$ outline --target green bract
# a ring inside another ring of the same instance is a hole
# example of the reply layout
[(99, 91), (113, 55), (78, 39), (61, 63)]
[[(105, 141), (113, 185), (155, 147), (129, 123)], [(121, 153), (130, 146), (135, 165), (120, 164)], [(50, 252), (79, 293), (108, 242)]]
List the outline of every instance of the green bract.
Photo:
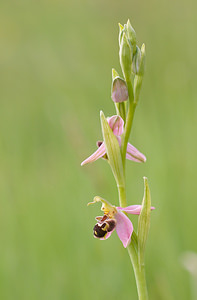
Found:
[(124, 176), (123, 172), (122, 159), (120, 149), (120, 147), (117, 139), (109, 125), (102, 111), (100, 113), (101, 124), (103, 137), (106, 150), (110, 165), (115, 178), (118, 185), (121, 186), (124, 184)]
[(144, 195), (142, 203), (142, 209), (138, 219), (138, 260), (140, 268), (144, 263), (144, 260), (145, 248), (149, 230), (150, 226), (150, 221), (151, 203), (151, 199), (150, 192), (147, 179), (148, 178), (144, 177)]

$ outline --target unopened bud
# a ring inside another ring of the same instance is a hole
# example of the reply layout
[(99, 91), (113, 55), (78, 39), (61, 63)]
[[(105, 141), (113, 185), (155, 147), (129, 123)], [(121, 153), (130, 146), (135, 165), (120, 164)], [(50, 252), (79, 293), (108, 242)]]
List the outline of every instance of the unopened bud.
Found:
[(132, 50), (130, 44), (129, 44), (125, 33), (124, 31), (121, 41), (119, 54), (121, 67), (124, 75), (125, 79), (130, 77), (131, 73), (132, 59)]
[(145, 67), (145, 45), (143, 44), (140, 51), (141, 53), (140, 63), (136, 62), (135, 66), (137, 70), (137, 72), (134, 78), (134, 100), (137, 104), (138, 101), (141, 89), (143, 78)]
[(132, 65), (132, 70), (134, 74), (142, 76), (144, 75), (145, 63), (145, 45), (143, 44), (140, 50), (138, 46), (136, 46), (136, 52), (133, 58)]
[(138, 74), (142, 76), (144, 75), (145, 67), (145, 58), (146, 54), (145, 49), (145, 44), (142, 44), (141, 49), (141, 59), (139, 67), (139, 71)]
[(128, 20), (126, 25), (127, 31), (126, 30), (128, 40), (130, 44), (133, 49), (133, 54), (135, 54), (136, 50), (136, 35), (135, 31), (131, 25), (130, 20)]
[(136, 52), (134, 56), (133, 57), (132, 66), (132, 70), (134, 74), (139, 74), (140, 65), (141, 61), (141, 51), (137, 45), (136, 47)]
[(116, 103), (118, 103), (126, 101), (128, 98), (128, 91), (126, 83), (118, 74), (113, 68), (112, 70), (112, 89), (111, 94), (112, 100)]

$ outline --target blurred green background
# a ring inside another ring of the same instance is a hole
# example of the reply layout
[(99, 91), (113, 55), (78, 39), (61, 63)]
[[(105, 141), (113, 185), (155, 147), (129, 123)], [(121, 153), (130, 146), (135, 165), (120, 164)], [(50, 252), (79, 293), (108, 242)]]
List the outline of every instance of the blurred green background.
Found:
[[(197, 225), (196, 211), (197, 125), (197, 65), (196, 2), (189, 0), (114, 1), (74, 0), (8, 1), (2, 0), (0, 6), (0, 191), (0, 299), (7, 300), (105, 299), (137, 299), (134, 276), (127, 253), (114, 233), (108, 241), (100, 241), (93, 238), (92, 231), (95, 222), (94, 217), (100, 214), (100, 204), (87, 208), (87, 203), (97, 194), (116, 204), (118, 200), (114, 179), (106, 162), (102, 160), (82, 168), (79, 163), (96, 149), (95, 141), (102, 138), (99, 117), (100, 108), (108, 117), (115, 112), (110, 96), (112, 66), (120, 71), (118, 56), (118, 22), (125, 23), (129, 17), (137, 33), (138, 44), (145, 42), (147, 51), (146, 72), (139, 105), (136, 113), (130, 141), (147, 156), (147, 164), (127, 163), (127, 188), (128, 204), (141, 204), (143, 193), (143, 176), (148, 176), (152, 197), (152, 203), (157, 209), (152, 213), (151, 226), (146, 255), (146, 267), (149, 291), (151, 300), (191, 299), (189, 276), (180, 263), (180, 257), (185, 250), (197, 251), (196, 229)], [(132, 220), (136, 226), (137, 217), (133, 215)]]

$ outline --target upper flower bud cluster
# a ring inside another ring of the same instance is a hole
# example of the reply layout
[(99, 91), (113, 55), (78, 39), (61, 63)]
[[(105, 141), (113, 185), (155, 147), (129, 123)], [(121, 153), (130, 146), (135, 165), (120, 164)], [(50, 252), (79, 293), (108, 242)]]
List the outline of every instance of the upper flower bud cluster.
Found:
[(123, 27), (119, 22), (120, 33), (119, 31), (119, 46), (121, 47), (123, 39), (123, 36), (124, 34), (130, 47), (134, 55), (136, 51), (136, 35), (135, 31), (131, 25), (130, 20), (128, 20), (126, 25), (125, 23)]
[(131, 25), (129, 19), (127, 22), (123, 27), (120, 23), (119, 25), (120, 29), (119, 36), (119, 48), (120, 46), (119, 54), (121, 67), (125, 78), (126, 79), (130, 78), (132, 72), (136, 75), (141, 75), (141, 77), (144, 73), (145, 48), (145, 47), (144, 43), (141, 48), (141, 50), (136, 44), (136, 34), (132, 26)]

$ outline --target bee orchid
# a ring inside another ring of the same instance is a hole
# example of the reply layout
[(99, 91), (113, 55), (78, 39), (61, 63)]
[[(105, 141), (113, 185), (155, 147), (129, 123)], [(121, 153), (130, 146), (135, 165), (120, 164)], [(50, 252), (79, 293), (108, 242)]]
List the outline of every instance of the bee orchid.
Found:
[[(121, 146), (121, 135), (123, 134), (124, 130), (124, 123), (123, 119), (119, 116), (117, 115), (115, 115), (107, 119), (108, 123), (113, 132), (116, 137), (118, 141), (120, 146)], [(129, 161), (130, 160), (137, 162), (144, 162), (146, 161), (146, 157), (138, 150), (132, 145), (129, 142), (127, 145), (126, 157)], [(104, 142), (99, 142), (98, 144), (99, 148), (90, 156), (81, 163), (81, 165), (85, 165), (85, 164), (93, 162), (97, 160), (102, 157), (106, 157), (106, 150)]]
[[(116, 207), (112, 205), (106, 200), (105, 200), (98, 196), (96, 196), (93, 201), (87, 204), (89, 205), (97, 202), (101, 202), (102, 204), (101, 210), (104, 212), (104, 216), (100, 216), (96, 217), (97, 222), (93, 229), (94, 237), (103, 240), (108, 239), (111, 235), (114, 230), (116, 230), (118, 236), (122, 243), (125, 248), (130, 244), (132, 232), (133, 232), (133, 225), (129, 218), (127, 217), (125, 213), (137, 215), (139, 215), (141, 211), (142, 206), (140, 205), (133, 205), (126, 207)], [(151, 206), (151, 210), (155, 209)]]

